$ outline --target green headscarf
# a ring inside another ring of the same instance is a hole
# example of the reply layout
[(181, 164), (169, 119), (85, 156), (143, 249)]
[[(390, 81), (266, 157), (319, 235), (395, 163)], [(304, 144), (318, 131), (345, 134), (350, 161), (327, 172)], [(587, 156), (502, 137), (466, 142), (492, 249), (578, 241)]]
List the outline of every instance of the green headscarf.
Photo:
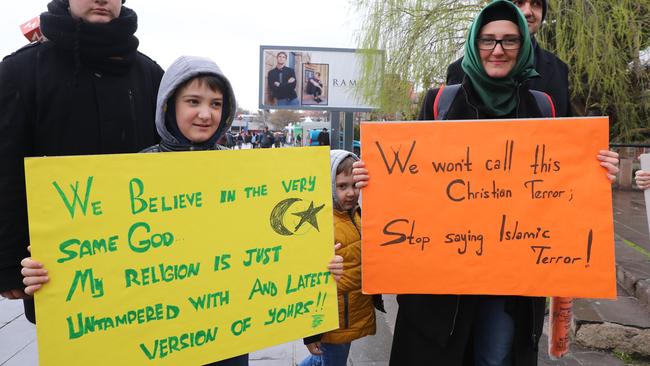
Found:
[[(531, 78), (539, 75), (534, 69), (534, 52), (525, 16), (511, 1), (503, 0), (495, 0), (484, 8), (475, 19), (470, 28), (464, 50), (464, 58), (462, 62), (462, 68), (470, 79), (473, 87), (477, 93), (481, 102), (477, 107), (483, 112), (496, 116), (503, 116), (509, 114), (515, 109), (517, 102), (517, 90), (519, 85)], [(503, 78), (492, 78), (487, 75), (483, 67), (477, 45), (477, 40), (480, 30), (484, 26), (483, 21), (485, 14), (489, 9), (490, 13), (495, 12), (514, 13), (522, 40), (516, 63), (508, 75)]]

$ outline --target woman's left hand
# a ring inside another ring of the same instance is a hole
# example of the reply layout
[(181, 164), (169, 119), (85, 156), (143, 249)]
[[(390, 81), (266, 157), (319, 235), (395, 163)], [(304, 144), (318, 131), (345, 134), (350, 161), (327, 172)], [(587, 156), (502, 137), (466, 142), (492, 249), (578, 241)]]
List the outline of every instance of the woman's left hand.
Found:
[(618, 164), (619, 166), (619, 154), (613, 151), (605, 150), (600, 150), (598, 156), (597, 154), (597, 158), (600, 162), (600, 165), (608, 170), (606, 174), (609, 180), (613, 183), (616, 178), (616, 176), (619, 171)]

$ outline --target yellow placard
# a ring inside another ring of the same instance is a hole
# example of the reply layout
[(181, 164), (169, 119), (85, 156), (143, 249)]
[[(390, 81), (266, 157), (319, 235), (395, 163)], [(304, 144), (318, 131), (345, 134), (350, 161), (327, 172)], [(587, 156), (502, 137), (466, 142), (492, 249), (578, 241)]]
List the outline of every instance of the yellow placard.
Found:
[(363, 154), (371, 178), (363, 193), (362, 284), (366, 293), (473, 294), (614, 298), (616, 293), (611, 185), (597, 157), (598, 151), (608, 149), (608, 117), (558, 119), (423, 122), (409, 123), (363, 123), (361, 127)]
[(25, 160), (30, 236), (33, 257), (45, 264), (51, 280), (35, 296), (40, 365), (201, 365), (339, 327), (336, 286), (325, 266), (333, 256), (332, 208), (329, 148), (310, 148), (33, 158)]

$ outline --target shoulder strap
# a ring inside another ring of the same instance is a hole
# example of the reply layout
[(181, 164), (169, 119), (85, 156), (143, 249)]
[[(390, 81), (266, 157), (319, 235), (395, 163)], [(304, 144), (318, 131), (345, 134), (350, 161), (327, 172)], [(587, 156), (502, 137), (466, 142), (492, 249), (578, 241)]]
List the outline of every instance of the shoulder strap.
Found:
[(462, 84), (451, 84), (453, 85), (442, 86), (439, 90), (435, 98), (433, 106), (433, 114), (435, 120), (445, 120), (448, 112), (449, 112), (452, 103)]
[(542, 116), (547, 118), (551, 117), (556, 118), (556, 112), (554, 104), (551, 97), (546, 93), (541, 91), (535, 90), (529, 90), (534, 97), (537, 105), (542, 114)]

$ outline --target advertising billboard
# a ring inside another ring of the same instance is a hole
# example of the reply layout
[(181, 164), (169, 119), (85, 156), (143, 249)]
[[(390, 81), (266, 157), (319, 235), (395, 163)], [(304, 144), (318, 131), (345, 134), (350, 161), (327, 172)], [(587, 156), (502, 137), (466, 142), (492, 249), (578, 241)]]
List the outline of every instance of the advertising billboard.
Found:
[[(259, 109), (291, 109), (314, 110), (359, 111), (370, 111), (374, 109), (371, 105), (366, 104), (355, 90), (360, 83), (361, 69), (361, 55), (354, 49), (318, 48), (281, 46), (260, 46), (260, 76)], [(381, 53), (377, 52), (379, 58)]]

